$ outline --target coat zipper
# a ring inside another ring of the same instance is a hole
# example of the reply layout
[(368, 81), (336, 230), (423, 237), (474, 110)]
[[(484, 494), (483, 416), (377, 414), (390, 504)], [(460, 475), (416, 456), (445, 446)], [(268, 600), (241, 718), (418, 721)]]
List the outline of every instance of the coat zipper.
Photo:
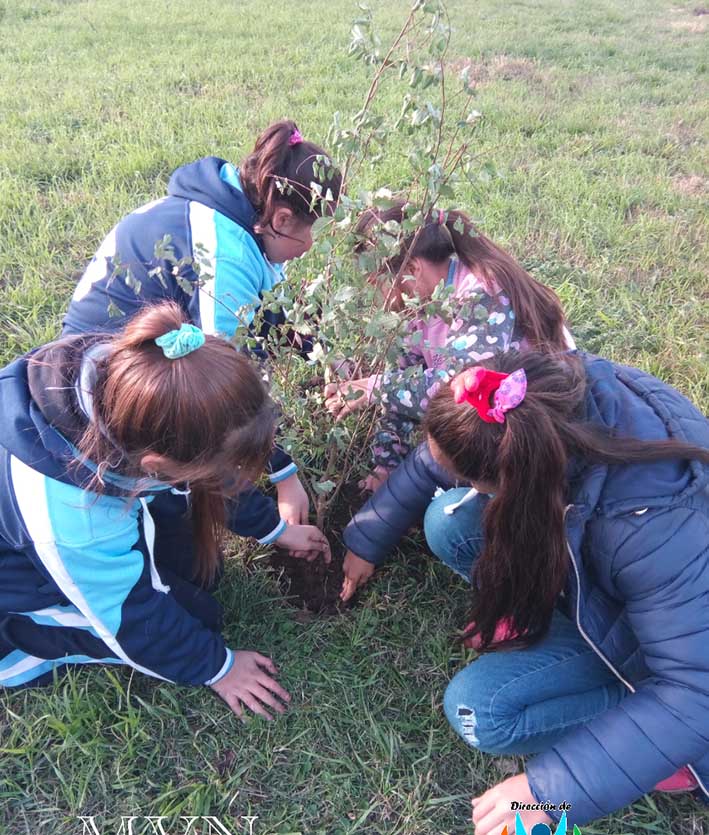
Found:
[[(626, 680), (609, 660), (596, 646), (582, 627), (580, 621), (580, 575), (573, 551), (567, 537), (566, 540), (566, 545), (574, 570), (577, 584), (576, 603), (576, 624), (579, 631), (582, 636), (595, 653), (623, 684), (628, 688), (631, 693), (637, 692), (632, 684)], [(687, 766), (697, 781), (706, 796), (709, 797), (709, 790), (699, 777), (693, 766), (688, 764)], [(565, 508), (564, 518), (572, 506), (570, 505)]]
[(573, 565), (577, 583), (576, 616), (576, 624), (582, 636), (596, 654), (614, 674), (632, 693), (636, 692), (634, 686), (624, 678), (611, 662), (606, 657), (595, 645), (581, 625), (580, 620), (580, 574), (570, 544), (566, 538), (567, 549)]

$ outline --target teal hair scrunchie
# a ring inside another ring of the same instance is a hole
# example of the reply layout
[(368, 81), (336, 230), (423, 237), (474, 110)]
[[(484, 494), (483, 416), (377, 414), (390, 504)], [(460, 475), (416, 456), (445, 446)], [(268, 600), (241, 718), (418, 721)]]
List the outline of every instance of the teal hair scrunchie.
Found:
[(186, 356), (204, 345), (205, 341), (205, 334), (201, 329), (191, 324), (183, 323), (179, 329), (172, 330), (155, 339), (155, 343), (162, 348), (165, 357), (172, 359), (177, 359)]

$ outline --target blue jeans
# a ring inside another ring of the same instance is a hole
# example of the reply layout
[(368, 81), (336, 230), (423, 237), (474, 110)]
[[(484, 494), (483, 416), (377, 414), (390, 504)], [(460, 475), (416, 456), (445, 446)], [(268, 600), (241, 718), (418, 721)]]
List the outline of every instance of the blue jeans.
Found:
[[(627, 691), (585, 641), (572, 621), (556, 610), (549, 631), (542, 641), (527, 649), (485, 654), (456, 674), (450, 683), (444, 696), (444, 707), (447, 718), (457, 733), (471, 746), (492, 754), (523, 754), (538, 753), (551, 747), (566, 733), (618, 704)], [(434, 499), (427, 511), (424, 523), (425, 534), (431, 550), (454, 571), (469, 580), (472, 568), (483, 547), (482, 514), (488, 497), (480, 496), (458, 508), (453, 515), (444, 514), (444, 507), (459, 500), (467, 489), (453, 489)]]

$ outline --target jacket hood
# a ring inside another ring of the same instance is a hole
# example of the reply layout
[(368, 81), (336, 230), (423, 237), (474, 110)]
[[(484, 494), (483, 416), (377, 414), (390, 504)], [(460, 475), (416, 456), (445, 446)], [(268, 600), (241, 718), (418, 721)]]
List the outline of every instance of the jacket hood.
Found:
[[(3, 419), (0, 423), (0, 445), (28, 466), (50, 478), (82, 487), (89, 485), (97, 470), (96, 465), (82, 456), (77, 446), (92, 416), (92, 393), (97, 361), (108, 349), (104, 336), (67, 338), (47, 345), (15, 361), (0, 371), (0, 395), (3, 405)], [(108, 470), (102, 474), (106, 494), (132, 496), (160, 492), (172, 486), (148, 478), (137, 481)]]
[[(647, 440), (675, 440), (709, 449), (709, 421), (684, 397), (674, 389), (640, 370), (615, 364), (592, 355), (580, 354), (587, 374), (586, 417), (591, 423), (612, 431), (616, 436)], [(614, 466), (601, 464), (586, 467), (578, 485), (575, 503), (585, 504), (589, 510), (595, 506), (604, 514), (623, 513), (648, 507), (666, 506), (688, 499), (709, 485), (709, 466), (700, 461), (675, 458), (664, 460)]]
[(171, 176), (168, 186), (168, 195), (200, 203), (221, 213), (248, 232), (263, 253), (263, 243), (261, 237), (253, 230), (257, 219), (257, 213), (242, 189), (237, 169), (230, 163), (218, 157), (206, 157), (178, 168)]

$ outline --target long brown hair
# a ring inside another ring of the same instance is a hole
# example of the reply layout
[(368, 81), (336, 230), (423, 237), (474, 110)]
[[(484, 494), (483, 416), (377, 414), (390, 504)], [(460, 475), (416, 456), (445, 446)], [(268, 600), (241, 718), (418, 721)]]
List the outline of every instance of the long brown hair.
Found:
[(527, 377), (527, 393), (521, 405), (505, 414), (505, 424), (484, 422), (467, 403), (456, 404), (450, 386), (443, 386), (429, 403), (424, 428), (458, 474), (471, 481), (495, 484), (495, 492), (484, 513), (484, 548), (474, 568), (473, 580), (480, 593), (475, 595), (471, 615), (475, 625), (470, 634), (480, 635), (483, 648), (490, 647), (497, 622), (509, 617), (523, 637), (518, 643), (529, 644), (546, 634), (558, 595), (564, 587), (569, 567), (564, 520), (568, 496), (568, 472), (571, 459), (619, 465), (674, 458), (709, 462), (709, 450), (674, 440), (645, 441), (611, 435), (585, 421), (586, 374), (579, 356), (565, 354), (557, 356), (532, 352), (521, 354), (513, 351), (496, 355), (480, 365), (507, 374), (523, 367)]
[[(137, 479), (147, 476), (140, 462), (149, 452), (166, 458), (164, 467), (153, 476), (171, 484), (190, 484), (199, 577), (206, 582), (212, 580), (218, 566), (218, 538), (225, 519), (224, 495), (237, 493), (247, 480), (255, 478), (262, 470), (272, 447), (274, 432), (274, 411), (255, 364), (226, 340), (208, 335), (203, 346), (181, 359), (168, 359), (154, 339), (181, 326), (186, 319), (179, 305), (167, 302), (142, 309), (110, 343), (109, 353), (97, 362), (97, 376), (93, 391), (93, 417), (78, 445), (81, 453), (98, 466), (99, 478), (107, 464), (124, 476)], [(91, 489), (101, 490), (100, 482)]]
[[(341, 186), (341, 174), (334, 166), (327, 152), (317, 144), (303, 140), (291, 145), (291, 140), (298, 131), (297, 125), (292, 120), (284, 120), (272, 124), (258, 137), (253, 152), (244, 159), (239, 170), (242, 188), (259, 215), (259, 222), (263, 227), (269, 224), (277, 207), (281, 205), (289, 207), (299, 219), (312, 223), (316, 218), (328, 212), (328, 206), (334, 204), (339, 198)], [(329, 189), (331, 201), (325, 200)]]
[[(496, 285), (510, 300), (520, 332), (535, 350), (555, 352), (565, 350), (567, 346), (564, 334), (564, 314), (560, 301), (553, 290), (535, 279), (508, 253), (477, 230), (467, 214), (459, 210), (440, 212), (436, 210), (428, 214), (420, 227), (402, 240), (399, 251), (384, 262), (384, 270), (397, 281), (410, 258), (419, 257), (438, 265), (454, 255), (465, 264), (476, 277), (489, 287)], [(377, 229), (392, 221), (400, 225), (407, 216), (407, 203), (398, 199), (393, 206), (384, 210), (368, 209), (359, 218), (355, 233), (361, 238), (355, 253), (365, 252), (376, 241)]]

